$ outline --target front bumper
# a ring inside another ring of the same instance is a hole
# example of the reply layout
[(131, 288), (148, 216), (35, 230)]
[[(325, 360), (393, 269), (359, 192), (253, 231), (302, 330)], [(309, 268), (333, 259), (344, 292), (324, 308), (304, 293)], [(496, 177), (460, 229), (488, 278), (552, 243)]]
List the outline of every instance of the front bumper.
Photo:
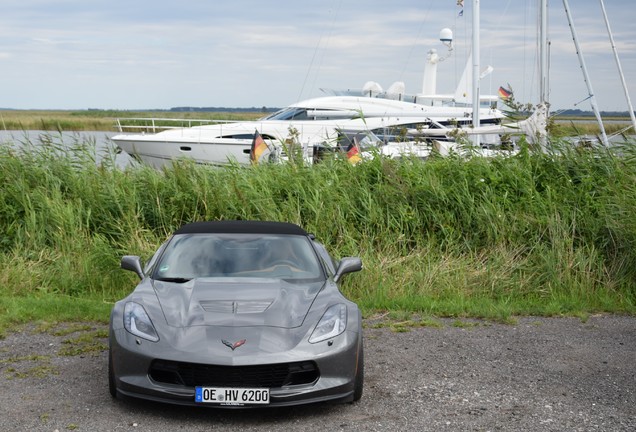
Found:
[[(249, 344), (234, 351), (218, 343), (220, 339), (209, 334), (209, 329), (197, 330), (206, 334), (206, 339), (201, 339), (202, 343), (185, 345), (178, 342), (169, 345), (166, 338), (151, 342), (141, 339), (121, 328), (110, 331), (110, 357), (117, 394), (138, 398), (183, 405), (230, 408), (238, 407), (195, 402), (195, 385), (213, 386), (213, 383), (196, 383), (192, 385), (164, 382), (152, 378), (150, 372), (154, 360), (222, 366), (226, 369), (247, 367), (257, 365), (269, 365), (306, 362), (314, 362), (318, 371), (317, 378), (313, 382), (270, 388), (270, 402), (267, 406), (286, 406), (329, 401), (340, 402), (353, 401), (357, 361), (362, 334), (358, 332), (348, 331), (330, 340), (315, 344), (309, 344), (305, 337), (292, 348), (283, 351), (275, 350), (266, 342), (281, 338), (280, 329), (264, 329), (257, 343)], [(262, 405), (242, 405), (238, 408), (265, 407)]]

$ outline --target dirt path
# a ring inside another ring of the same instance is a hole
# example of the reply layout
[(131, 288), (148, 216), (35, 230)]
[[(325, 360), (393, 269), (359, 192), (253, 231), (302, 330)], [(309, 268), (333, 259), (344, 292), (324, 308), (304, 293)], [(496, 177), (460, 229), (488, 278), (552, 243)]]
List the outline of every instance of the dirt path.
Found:
[(387, 328), (373, 328), (375, 323), (367, 319), (366, 338), (366, 378), (365, 395), (360, 403), (341, 405), (316, 405), (290, 409), (235, 411), (180, 407), (130, 400), (112, 400), (107, 390), (105, 326), (91, 324), (58, 326), (44, 330), (29, 326), (0, 340), (0, 431), (156, 431), (169, 430), (208, 431), (212, 430), (271, 431), (460, 431), (563, 431), (631, 431), (636, 430), (636, 317), (594, 316), (585, 322), (572, 318), (522, 318), (514, 325), (468, 322), (440, 321), (441, 327), (414, 328), (407, 332), (397, 332)]

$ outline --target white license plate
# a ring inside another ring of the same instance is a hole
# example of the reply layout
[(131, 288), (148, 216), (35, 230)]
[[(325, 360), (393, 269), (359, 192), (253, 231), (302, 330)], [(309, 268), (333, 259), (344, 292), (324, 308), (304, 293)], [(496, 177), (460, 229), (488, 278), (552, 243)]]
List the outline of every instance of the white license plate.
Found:
[(257, 388), (228, 388), (206, 387), (195, 387), (195, 402), (202, 403), (214, 403), (224, 405), (236, 405), (269, 404), (269, 389)]

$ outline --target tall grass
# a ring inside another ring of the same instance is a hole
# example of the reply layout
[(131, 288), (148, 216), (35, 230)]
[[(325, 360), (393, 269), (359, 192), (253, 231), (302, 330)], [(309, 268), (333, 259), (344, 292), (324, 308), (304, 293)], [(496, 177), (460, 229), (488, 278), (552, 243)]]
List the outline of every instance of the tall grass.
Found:
[(257, 110), (251, 112), (186, 112), (164, 111), (149, 111), (145, 112), (137, 111), (95, 110), (73, 111), (55, 110), (51, 111), (25, 110), (0, 110), (0, 129), (7, 130), (80, 131), (115, 131), (116, 119), (137, 118), (156, 118), (218, 120), (251, 120), (259, 118), (267, 114)]
[[(600, 129), (598, 123), (592, 120), (587, 119), (576, 121), (578, 119), (565, 119), (555, 118), (550, 123), (550, 133), (554, 136), (563, 137), (600, 136)], [(604, 124), (604, 130), (608, 136), (617, 135), (634, 135), (635, 132), (628, 119), (617, 118), (612, 122), (608, 122)], [(605, 117), (604, 121), (611, 120)]]
[(516, 314), (581, 314), (599, 312), (636, 313), (636, 151), (630, 146), (613, 153), (606, 150), (571, 150), (563, 148), (551, 154), (524, 152), (514, 157), (489, 159), (432, 158), (428, 161), (375, 159), (353, 166), (336, 159), (309, 167), (290, 164), (249, 167), (206, 168), (183, 161), (161, 172), (144, 166), (118, 169), (109, 157), (97, 158), (86, 144), (75, 151), (36, 145), (23, 152), (9, 146), (0, 147), (0, 295), (0, 322), (24, 319), (37, 298), (48, 304), (63, 300), (89, 302), (77, 311), (77, 316), (106, 319), (111, 303), (133, 289), (135, 276), (119, 269), (119, 258), (126, 253), (148, 257), (175, 228), (195, 220), (252, 219), (296, 222), (315, 234), (336, 256), (360, 255), (366, 267), (361, 273), (347, 277), (343, 289), (346, 295), (360, 304), (366, 312), (397, 309), (441, 316), (471, 316), (503, 318)]

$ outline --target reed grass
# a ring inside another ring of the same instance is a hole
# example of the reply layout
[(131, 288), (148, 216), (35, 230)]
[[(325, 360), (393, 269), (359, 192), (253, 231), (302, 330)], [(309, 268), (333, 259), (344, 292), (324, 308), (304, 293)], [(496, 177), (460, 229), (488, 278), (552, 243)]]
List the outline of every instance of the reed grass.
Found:
[(116, 119), (137, 118), (162, 118), (192, 120), (190, 119), (213, 120), (253, 120), (265, 116), (261, 111), (247, 112), (186, 112), (164, 111), (132, 111), (98, 110), (71, 111), (57, 110), (43, 111), (33, 110), (0, 110), (0, 129), (5, 130), (84, 131), (116, 131)]
[(361, 255), (365, 266), (363, 272), (346, 277), (342, 292), (361, 305), (366, 314), (382, 311), (405, 311), (430, 316), (479, 317), (504, 320), (515, 315), (578, 315), (601, 312), (634, 314), (636, 309), (636, 153), (632, 145), (616, 150), (558, 148), (549, 153), (534, 153), (525, 148), (517, 157), (487, 159), (433, 158), (427, 161), (374, 159), (354, 166), (335, 159), (309, 167), (294, 164), (247, 167), (208, 168), (183, 161), (161, 171), (142, 166), (117, 169), (111, 157), (97, 156), (90, 143), (62, 147), (51, 142), (20, 149), (6, 144), (0, 148), (0, 327), (27, 319), (107, 319), (111, 304), (128, 293), (136, 283), (135, 276), (118, 268), (121, 255), (133, 254), (148, 258), (173, 230), (190, 221), (230, 219), (278, 220), (297, 223), (316, 235), (336, 257)]
[[(562, 119), (551, 121), (550, 132), (553, 136), (560, 137), (600, 136), (600, 129), (597, 122), (593, 120), (586, 119), (583, 121), (574, 119)], [(628, 118), (624, 119), (618, 118), (612, 123), (605, 123), (604, 126), (605, 131), (608, 136), (615, 135), (634, 135), (636, 131), (631, 127), (631, 123)]]

